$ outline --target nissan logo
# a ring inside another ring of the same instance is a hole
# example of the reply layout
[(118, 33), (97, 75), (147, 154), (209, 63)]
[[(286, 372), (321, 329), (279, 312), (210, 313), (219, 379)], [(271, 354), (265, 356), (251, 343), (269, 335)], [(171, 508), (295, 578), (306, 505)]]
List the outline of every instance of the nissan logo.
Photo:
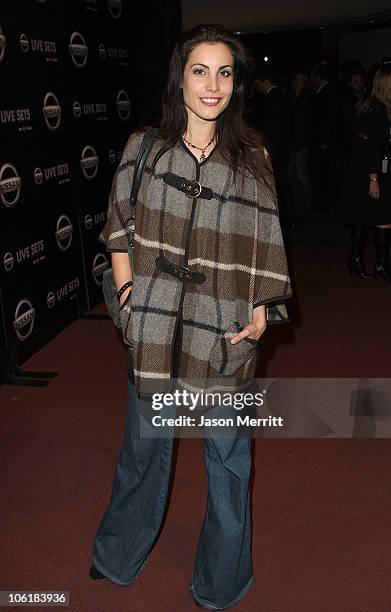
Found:
[(2, 166), (0, 173), (0, 196), (1, 200), (6, 207), (11, 207), (17, 204), (19, 200), (21, 187), (21, 180), (14, 165), (7, 163)]
[(118, 114), (121, 120), (124, 121), (128, 120), (130, 115), (130, 102), (129, 97), (125, 90), (120, 90), (117, 96), (116, 105)]
[(77, 68), (82, 68), (86, 66), (88, 55), (88, 48), (85, 40), (83, 36), (78, 32), (73, 32), (71, 36), (69, 46), (69, 50), (72, 60), (74, 64)]
[(61, 107), (59, 103), (58, 99), (54, 93), (49, 92), (45, 95), (43, 107), (43, 111), (45, 122), (47, 126), (50, 131), (56, 131), (60, 125), (61, 117)]
[(116, 154), (114, 150), (112, 149), (110, 149), (108, 154), (108, 158), (110, 163), (113, 164), (116, 162)]
[(14, 258), (11, 252), (6, 252), (3, 258), (3, 264), (6, 271), (8, 272), (12, 270), (14, 263)]
[(0, 29), (0, 63), (1, 63), (4, 57), (6, 48), (6, 39), (5, 34), (4, 36), (1, 26)]
[(122, 4), (122, 0), (107, 0), (108, 2), (108, 7), (109, 11), (113, 18), (118, 18), (121, 16)]
[(42, 171), (38, 166), (34, 171), (34, 180), (36, 185), (41, 185), (43, 181), (43, 175)]
[(107, 53), (105, 45), (102, 42), (100, 45), (99, 43), (98, 51), (100, 59), (104, 60), (106, 57)]
[(47, 296), (47, 305), (49, 309), (53, 308), (55, 304), (55, 296), (53, 292), (51, 291), (50, 291)]
[(21, 51), (24, 53), (28, 53), (29, 51), (30, 45), (29, 40), (26, 34), (22, 33), (19, 38), (19, 42)]
[(14, 322), (13, 324), (15, 332), (19, 340), (23, 341), (27, 339), (31, 334), (33, 330), (34, 324), (35, 314), (35, 310), (31, 302), (27, 299), (21, 299), (16, 308)]
[(69, 217), (66, 215), (61, 215), (58, 220), (57, 223), (55, 235), (58, 247), (63, 252), (67, 251), (71, 245), (73, 233), (73, 227)]
[(108, 261), (106, 257), (103, 253), (98, 253), (94, 258), (92, 268), (92, 275), (95, 282), (97, 286), (102, 286), (103, 282), (103, 273), (109, 266)]
[(92, 218), (90, 214), (87, 214), (85, 217), (84, 221), (85, 227), (88, 230), (92, 228), (93, 222)]
[(82, 109), (80, 103), (77, 101), (75, 101), (72, 106), (73, 114), (76, 118), (80, 118), (82, 113)]
[(99, 163), (99, 159), (94, 148), (90, 145), (86, 145), (83, 150), (81, 156), (80, 164), (83, 172), (84, 177), (88, 180), (92, 180), (96, 177), (98, 170)]

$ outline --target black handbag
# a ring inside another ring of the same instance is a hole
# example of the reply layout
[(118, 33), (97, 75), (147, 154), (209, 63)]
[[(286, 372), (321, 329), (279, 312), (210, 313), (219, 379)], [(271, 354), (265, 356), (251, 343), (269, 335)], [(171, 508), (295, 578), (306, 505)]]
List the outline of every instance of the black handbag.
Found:
[[(135, 164), (133, 179), (130, 198), (130, 222), (126, 227), (126, 234), (128, 242), (128, 255), (131, 263), (133, 260), (133, 247), (135, 224), (135, 218), (137, 197), (141, 182), (144, 166), (153, 144), (159, 132), (159, 128), (147, 127), (141, 144)], [(121, 324), (119, 315), (121, 306), (118, 300), (117, 295), (118, 290), (115, 284), (112, 268), (110, 267), (103, 272), (103, 294), (106, 306), (115, 326), (121, 330)]]

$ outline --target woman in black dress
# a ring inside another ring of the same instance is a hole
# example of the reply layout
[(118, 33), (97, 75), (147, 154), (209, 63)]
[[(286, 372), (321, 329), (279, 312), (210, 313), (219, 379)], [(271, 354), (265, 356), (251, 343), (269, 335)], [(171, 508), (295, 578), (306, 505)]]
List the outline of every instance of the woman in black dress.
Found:
[[(381, 277), (391, 283), (391, 276), (389, 264), (389, 252), (391, 224), (391, 161), (390, 157), (391, 119), (391, 66), (381, 66), (375, 74), (371, 95), (357, 115), (354, 128), (350, 154), (342, 174), (342, 181), (340, 194), (343, 223), (351, 225), (352, 250), (349, 265), (350, 272), (356, 271), (361, 278)], [(372, 226), (375, 232), (376, 263), (372, 274), (367, 273), (363, 265), (363, 258), (367, 235)]]

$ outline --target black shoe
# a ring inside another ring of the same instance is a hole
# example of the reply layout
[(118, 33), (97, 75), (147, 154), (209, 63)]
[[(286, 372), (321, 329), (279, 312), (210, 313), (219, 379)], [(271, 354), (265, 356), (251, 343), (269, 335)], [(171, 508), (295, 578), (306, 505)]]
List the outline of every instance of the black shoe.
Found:
[(193, 596), (193, 601), (196, 606), (201, 608), (206, 609), (196, 600)]
[(89, 570), (89, 576), (94, 580), (98, 580), (107, 578), (93, 565), (92, 564)]
[(361, 279), (366, 279), (373, 278), (373, 275), (366, 272), (363, 266), (361, 259), (359, 257), (355, 258), (351, 258), (348, 263), (348, 266), (351, 276), (355, 271)]
[(391, 274), (390, 270), (389, 265), (386, 261), (382, 262), (377, 262), (374, 268), (374, 272), (373, 276), (376, 280), (379, 277), (388, 282), (391, 282)]
[[(192, 594), (193, 601), (196, 606), (206, 610), (208, 610), (211, 608), (207, 608), (200, 603), (195, 599), (193, 595)], [(214, 608), (217, 610), (221, 610), (223, 608)]]
[(348, 265), (350, 273), (356, 272), (361, 279), (366, 279), (373, 278), (373, 275), (367, 273), (364, 267), (363, 262), (364, 251), (365, 249), (368, 232), (368, 228), (363, 226), (352, 226), (351, 231), (351, 256)]

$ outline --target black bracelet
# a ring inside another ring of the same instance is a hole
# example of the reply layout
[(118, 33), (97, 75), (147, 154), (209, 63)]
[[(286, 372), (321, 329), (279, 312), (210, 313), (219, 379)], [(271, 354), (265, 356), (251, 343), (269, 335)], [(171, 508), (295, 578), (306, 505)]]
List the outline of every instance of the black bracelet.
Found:
[(117, 298), (119, 302), (120, 300), (120, 298), (124, 292), (127, 288), (133, 285), (133, 283), (132, 281), (128, 281), (118, 290), (117, 294)]

